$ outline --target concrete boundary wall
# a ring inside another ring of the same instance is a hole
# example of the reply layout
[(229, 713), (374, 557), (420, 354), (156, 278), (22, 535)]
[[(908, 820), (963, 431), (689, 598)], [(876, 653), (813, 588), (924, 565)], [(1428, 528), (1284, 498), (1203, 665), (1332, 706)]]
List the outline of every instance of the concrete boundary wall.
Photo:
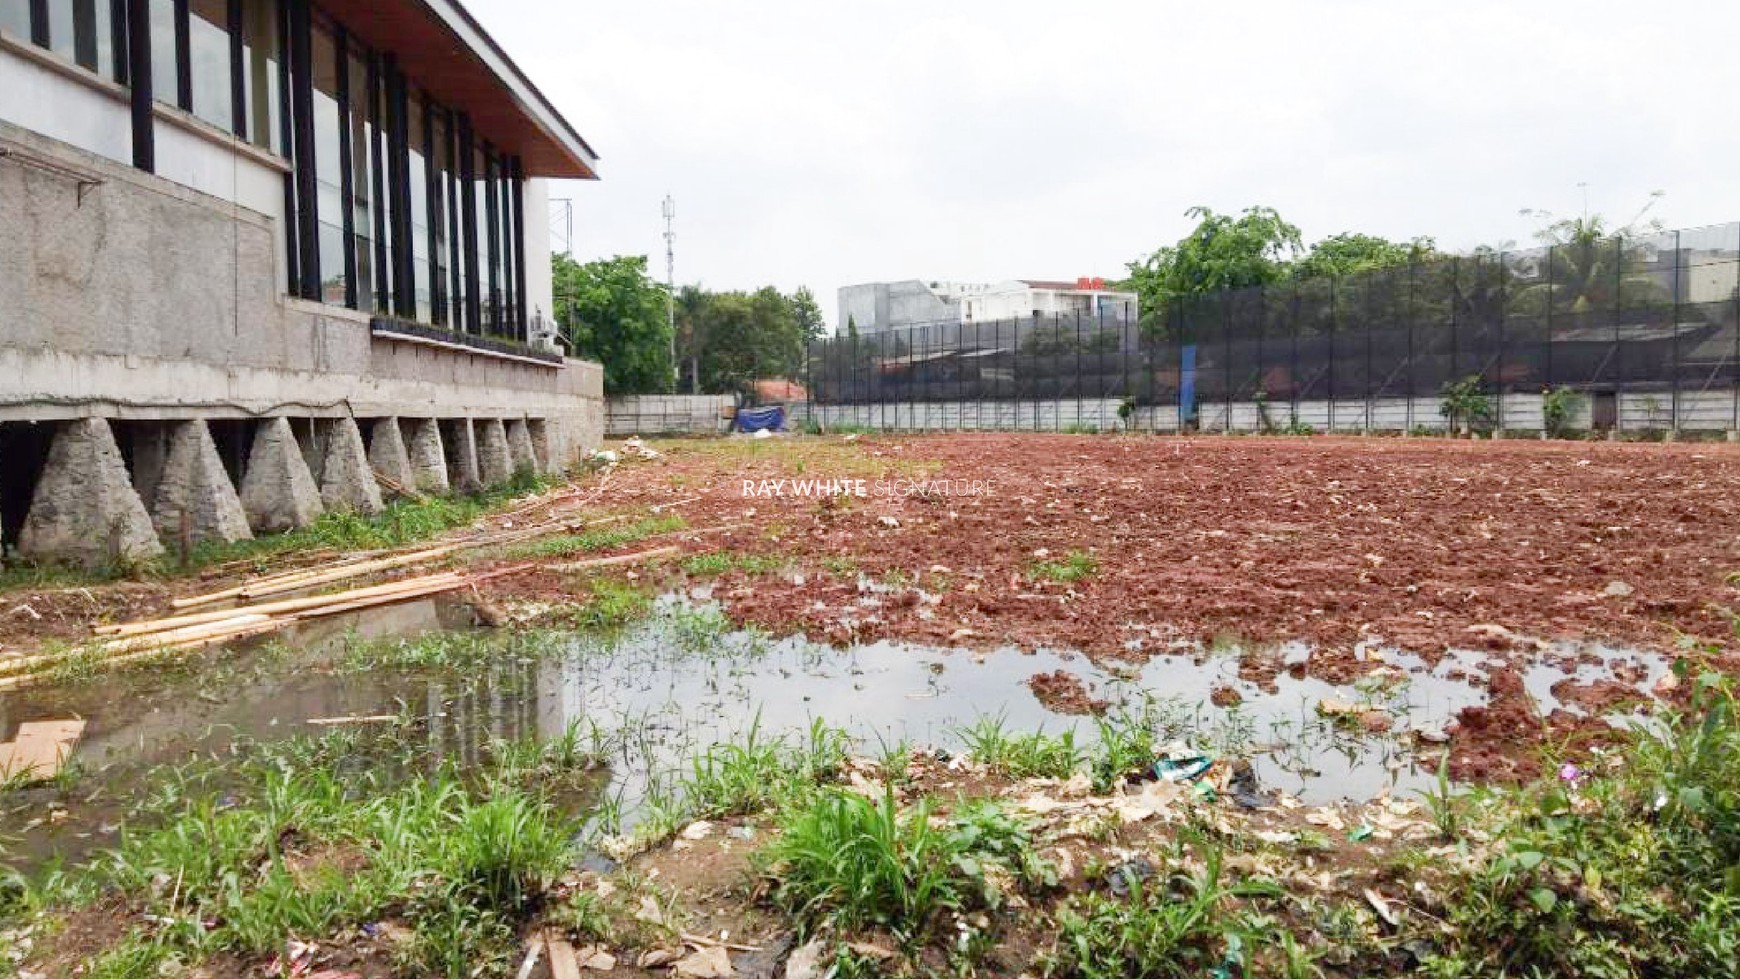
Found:
[[(1176, 406), (1138, 405), (1128, 427), (1118, 415), (1120, 399), (1031, 401), (901, 402), (849, 405), (797, 403), (791, 409), (793, 428), (812, 423), (828, 429), (846, 426), (889, 431), (1007, 431), (1120, 430), (1127, 427), (1142, 431), (1178, 432), (1180, 414)], [(1271, 427), (1282, 430), (1296, 422), (1320, 432), (1443, 432), (1449, 427), (1436, 398), (1392, 398), (1371, 400), (1278, 402), (1209, 402), (1198, 405), (1198, 431), (1262, 432), (1265, 408)], [(1627, 393), (1617, 397), (1618, 429), (1629, 432), (1677, 430), (1692, 433), (1722, 433), (1740, 430), (1740, 388), (1680, 393), (1677, 404), (1670, 394), (1650, 395)], [(1512, 393), (1494, 401), (1495, 412), (1505, 431), (1538, 432), (1546, 427), (1542, 395)], [(1588, 431), (1593, 425), (1593, 400), (1587, 394), (1575, 400), (1566, 424), (1573, 431)]]
[(728, 413), (736, 404), (732, 395), (640, 395), (611, 397), (606, 402), (606, 434), (613, 437), (667, 434), (719, 434), (728, 430), (730, 419)]

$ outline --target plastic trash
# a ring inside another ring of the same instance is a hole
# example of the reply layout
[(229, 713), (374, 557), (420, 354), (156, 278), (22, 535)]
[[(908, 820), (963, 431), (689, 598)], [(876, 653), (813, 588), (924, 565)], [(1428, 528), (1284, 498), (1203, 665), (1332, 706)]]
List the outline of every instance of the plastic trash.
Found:
[(1375, 832), (1375, 828), (1369, 823), (1362, 823), (1348, 832), (1348, 839), (1352, 842), (1364, 842), (1371, 839)]
[(1154, 877), (1157, 873), (1157, 868), (1146, 858), (1136, 857), (1119, 864), (1108, 871), (1106, 879), (1110, 890), (1115, 896), (1125, 897), (1141, 883)]
[(1159, 780), (1172, 782), (1195, 781), (1207, 773), (1213, 765), (1213, 759), (1205, 755), (1191, 755), (1187, 756), (1169, 756), (1158, 759), (1153, 766), (1153, 774)]
[(1232, 800), (1242, 808), (1252, 810), (1268, 808), (1271, 804), (1270, 798), (1261, 793), (1254, 769), (1248, 761), (1240, 760), (1234, 764), (1228, 787)]

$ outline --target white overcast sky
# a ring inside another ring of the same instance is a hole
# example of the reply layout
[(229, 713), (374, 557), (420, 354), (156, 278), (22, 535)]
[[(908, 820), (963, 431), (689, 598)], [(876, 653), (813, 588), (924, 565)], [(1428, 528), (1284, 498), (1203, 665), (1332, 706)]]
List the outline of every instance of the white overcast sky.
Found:
[(1245, 0), (1241, 2), (792, 2), (692, 0), (468, 0), (470, 9), (601, 155), (601, 182), (556, 184), (551, 196), (573, 198), (576, 258), (648, 254), (663, 277), (661, 198), (677, 198), (677, 281), (716, 289), (811, 286), (832, 323), (838, 286), (905, 277), (970, 281), (1122, 275), (1126, 262), (1184, 234), (1187, 207), (1275, 206), (1311, 240), (1350, 229), (1397, 238), (1431, 234), (1447, 249), (1526, 239), (1537, 222), (1517, 215), (1525, 206), (1573, 215), (1583, 206), (1625, 220), (1658, 188), (1668, 193), (1655, 212), (1673, 228), (1740, 220), (1740, 2)]

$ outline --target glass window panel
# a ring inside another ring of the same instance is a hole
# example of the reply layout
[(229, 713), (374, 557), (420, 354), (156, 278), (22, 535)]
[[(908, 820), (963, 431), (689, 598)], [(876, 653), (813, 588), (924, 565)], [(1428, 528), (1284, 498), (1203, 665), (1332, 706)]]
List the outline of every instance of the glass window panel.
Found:
[(432, 113), (431, 136), (433, 150), (432, 160), (436, 182), (431, 189), (434, 208), (430, 216), (435, 245), (433, 254), (435, 266), (431, 292), (433, 308), (440, 312), (439, 320), (448, 325), (453, 323), (448, 306), (447, 243), (446, 170), (450, 166), (449, 137), (444, 114), (438, 110)]
[(29, 12), (29, 0), (0, 0), (0, 30), (19, 40), (28, 41), (31, 36)]
[(479, 149), (476, 153), (474, 186), (476, 239), (479, 297), (482, 333), (497, 333), (494, 297), (493, 263), (490, 213), (493, 209), (490, 203), (489, 158)]
[(375, 308), (373, 265), (373, 233), (371, 155), (370, 150), (373, 128), (369, 109), (366, 58), (353, 50), (348, 64), (349, 77), (350, 116), (348, 120), (352, 143), (351, 200), (357, 275), (357, 309), (370, 310)]
[(248, 140), (254, 145), (283, 154), (281, 127), (278, 61), (281, 55), (279, 37), (277, 0), (243, 0), (244, 45), (243, 50), (245, 98), (247, 105)]
[(324, 26), (318, 24), (314, 27), (312, 58), (314, 135), (322, 301), (341, 306), (345, 301), (348, 281), (346, 267), (347, 247), (343, 227), (344, 208), (340, 146), (341, 124), (337, 98), (338, 66), (335, 37)]
[(231, 47), (227, 24), (227, 0), (192, 0), (190, 7), (190, 66), (192, 78), (193, 100), (192, 111), (198, 117), (227, 131), (233, 126), (231, 58)]
[(178, 89), (178, 76), (176, 50), (175, 5), (173, 0), (149, 0), (153, 96), (158, 101), (176, 105)]
[(428, 323), (432, 317), (432, 303), (429, 261), (429, 237), (430, 221), (426, 159), (423, 150), (426, 144), (427, 132), (423, 100), (419, 93), (413, 92), (408, 95), (408, 126), (411, 245), (413, 267), (416, 319)]
[[(48, 4), (50, 48), (58, 54), (106, 77), (114, 78), (112, 10), (109, 0), (51, 0)], [(29, 0), (19, 0), (16, 7), (27, 11)], [(23, 33), (28, 36), (28, 18), (23, 23)], [(4, 17), (0, 17), (0, 27), (7, 26)], [(5, 0), (0, 7), (7, 6), (10, 0)]]

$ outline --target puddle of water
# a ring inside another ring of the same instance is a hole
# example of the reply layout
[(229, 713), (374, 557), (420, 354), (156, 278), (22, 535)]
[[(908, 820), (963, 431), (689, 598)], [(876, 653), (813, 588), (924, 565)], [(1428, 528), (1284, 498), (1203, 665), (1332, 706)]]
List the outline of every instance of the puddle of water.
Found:
[[(1484, 703), (1482, 653), (1456, 653), (1429, 669), (1420, 659), (1391, 650), (1376, 651), (1372, 659), (1396, 667), (1405, 678), (1385, 687), (1360, 689), (1282, 673), (1268, 692), (1237, 677), (1237, 655), (1161, 655), (1116, 674), (1067, 651), (969, 653), (883, 642), (838, 649), (795, 638), (780, 640), (710, 627), (708, 607), (667, 596), (652, 619), (610, 637), (575, 635), (558, 654), (537, 660), (502, 657), (479, 674), (458, 677), (400, 668), (344, 674), (318, 665), (332, 660), (348, 637), (404, 636), (465, 626), (456, 608), (428, 600), (316, 624), (286, 637), (291, 653), (252, 671), (203, 667), (167, 675), (134, 672), (118, 682), (0, 694), (0, 738), (25, 721), (77, 715), (89, 720), (76, 760), (84, 772), (65, 801), (48, 788), (0, 797), (0, 838), (13, 836), (12, 858), (29, 864), (55, 854), (67, 859), (109, 843), (143, 773), (153, 766), (226, 751), (239, 740), (269, 742), (317, 732), (308, 719), (407, 713), (424, 720), (417, 730), (431, 756), (475, 765), (491, 740), (559, 737), (574, 724), (622, 733), (608, 786), (630, 816), (654, 785), (712, 744), (740, 739), (755, 724), (766, 734), (803, 733), (816, 718), (849, 731), (869, 754), (901, 742), (960, 750), (960, 729), (982, 717), (1002, 716), (1009, 731), (1077, 729), (1079, 741), (1092, 742), (1092, 722), (1051, 713), (1024, 684), (1035, 674), (1063, 670), (1076, 674), (1102, 698), (1124, 707), (1153, 706), (1164, 739), (1189, 736), (1211, 751), (1249, 756), (1261, 782), (1316, 804), (1422, 791), (1436, 784), (1436, 763), (1415, 758), (1406, 737), (1356, 737), (1315, 713), (1325, 698), (1380, 705), (1397, 717), (1397, 730), (1439, 730), (1462, 708)], [(1646, 689), (1667, 667), (1639, 655), (1610, 649), (1561, 667), (1554, 655), (1529, 668), (1527, 686), (1548, 710), (1552, 686), (1569, 675), (1584, 683), (1627, 670)], [(1235, 708), (1212, 707), (1210, 693), (1228, 686), (1243, 696)], [(57, 802), (67, 808), (63, 821), (29, 825)]]

